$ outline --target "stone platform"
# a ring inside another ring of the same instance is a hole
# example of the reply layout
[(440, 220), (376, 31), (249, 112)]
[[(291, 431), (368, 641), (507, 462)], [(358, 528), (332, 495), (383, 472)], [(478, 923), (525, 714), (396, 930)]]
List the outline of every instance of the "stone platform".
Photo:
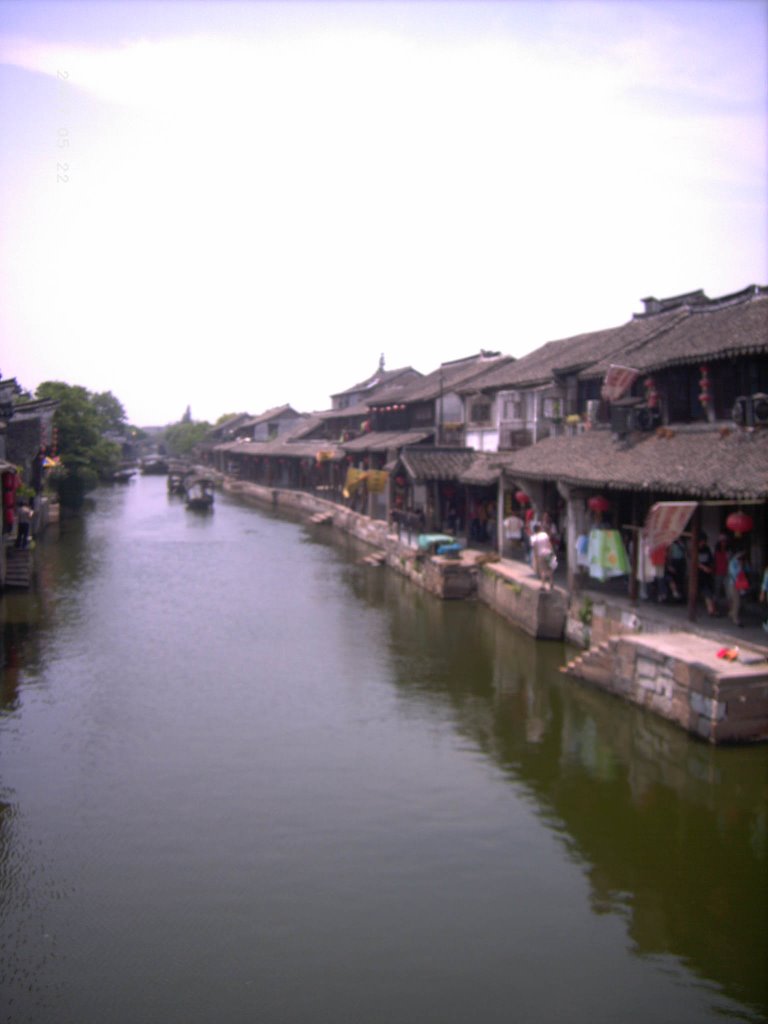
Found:
[[(718, 641), (687, 632), (670, 632), (647, 635), (619, 635), (604, 641), (574, 658), (562, 669), (565, 673), (590, 682), (676, 723), (691, 733), (712, 743), (765, 741), (768, 737), (768, 661), (758, 652), (723, 645)], [(732, 661), (720, 655), (726, 650), (737, 657)]]

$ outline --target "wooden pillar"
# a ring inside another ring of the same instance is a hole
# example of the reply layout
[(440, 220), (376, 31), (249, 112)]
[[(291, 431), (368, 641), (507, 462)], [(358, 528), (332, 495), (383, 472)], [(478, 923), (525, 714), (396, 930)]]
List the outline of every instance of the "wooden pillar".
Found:
[(633, 491), (631, 501), (631, 523), (632, 553), (630, 567), (629, 590), (629, 598), (632, 605), (637, 605), (638, 601), (638, 572), (640, 540), (640, 530), (636, 521), (637, 517), (636, 513), (637, 499), (637, 495)]
[(688, 591), (688, 618), (692, 623), (696, 618), (696, 608), (698, 592), (698, 551), (701, 528), (701, 506), (697, 505), (692, 518), (691, 545), (689, 564)]
[(469, 545), (469, 484), (465, 483), (464, 486), (464, 547), (468, 549)]
[(503, 526), (505, 515), (505, 494), (503, 478), (503, 474), (500, 474), (497, 489), (497, 505), (496, 528), (496, 549), (503, 558), (505, 551), (504, 526)]
[(566, 504), (566, 551), (567, 565), (566, 586), (569, 593), (573, 594), (578, 590), (577, 559), (577, 546), (578, 528), (576, 512), (576, 501), (572, 487), (558, 480), (557, 489), (559, 494)]

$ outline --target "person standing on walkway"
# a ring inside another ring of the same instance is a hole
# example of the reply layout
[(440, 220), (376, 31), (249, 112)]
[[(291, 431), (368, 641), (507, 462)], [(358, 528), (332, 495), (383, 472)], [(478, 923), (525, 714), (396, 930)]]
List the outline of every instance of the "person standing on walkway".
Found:
[(730, 556), (727, 534), (721, 533), (718, 538), (714, 551), (714, 595), (715, 603), (722, 602), (726, 604), (728, 600), (728, 571)]
[(743, 551), (736, 551), (732, 556), (729, 562), (729, 572), (728, 576), (730, 595), (730, 618), (734, 625), (742, 627), (741, 616), (741, 601), (742, 595), (749, 588), (749, 584), (745, 567), (746, 559)]
[(556, 566), (554, 550), (549, 535), (539, 523), (534, 523), (532, 527), (531, 546), (534, 572), (542, 580), (542, 589), (547, 589), (547, 583), (551, 591), (553, 585), (553, 573)]
[(706, 533), (702, 533), (699, 540), (697, 572), (698, 576), (698, 590), (704, 600), (708, 614), (713, 617), (717, 614), (714, 597), (714, 559), (712, 551), (708, 544)]
[(17, 530), (16, 547), (21, 549), (27, 547), (29, 541), (30, 527), (32, 516), (32, 511), (28, 503), (25, 500), (19, 507), (17, 515), (18, 521)]
[[(768, 603), (768, 566), (767, 564), (764, 570), (760, 587), (759, 600), (763, 604)], [(764, 631), (768, 632), (768, 615), (767, 613), (766, 618), (762, 624), (762, 627)]]

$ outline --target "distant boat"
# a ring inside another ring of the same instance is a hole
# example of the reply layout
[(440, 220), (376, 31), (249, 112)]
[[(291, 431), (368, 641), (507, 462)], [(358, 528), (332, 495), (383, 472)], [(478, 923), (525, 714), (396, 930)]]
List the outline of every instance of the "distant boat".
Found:
[(167, 473), (168, 469), (168, 463), (166, 459), (160, 456), (150, 456), (142, 460), (141, 465), (141, 473), (147, 475), (163, 475)]
[(214, 484), (211, 478), (199, 475), (187, 475), (183, 482), (185, 497), (185, 502), (188, 509), (199, 510), (211, 510), (214, 502)]
[(129, 483), (137, 471), (134, 466), (127, 467), (122, 467), (114, 471), (111, 478), (114, 483)]
[(169, 494), (176, 495), (182, 495), (185, 493), (184, 480), (185, 476), (190, 472), (189, 466), (179, 461), (170, 461), (168, 464), (167, 489)]

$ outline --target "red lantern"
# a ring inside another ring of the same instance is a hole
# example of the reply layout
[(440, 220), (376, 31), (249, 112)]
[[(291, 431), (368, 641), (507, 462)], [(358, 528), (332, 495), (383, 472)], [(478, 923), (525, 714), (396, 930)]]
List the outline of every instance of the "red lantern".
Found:
[(751, 531), (754, 525), (752, 517), (740, 510), (729, 515), (726, 520), (726, 527), (738, 537)]
[(515, 498), (518, 504), (522, 506), (528, 505), (530, 502), (530, 498), (523, 490), (518, 490), (515, 494)]
[(610, 508), (610, 502), (604, 496), (598, 495), (599, 496), (594, 496), (588, 499), (588, 506), (591, 511), (601, 514), (607, 512)]
[(710, 388), (709, 371), (707, 365), (702, 365), (700, 368), (700, 377), (699, 386), (700, 390), (699, 399), (700, 403), (704, 406), (708, 405), (711, 399), (710, 394)]

